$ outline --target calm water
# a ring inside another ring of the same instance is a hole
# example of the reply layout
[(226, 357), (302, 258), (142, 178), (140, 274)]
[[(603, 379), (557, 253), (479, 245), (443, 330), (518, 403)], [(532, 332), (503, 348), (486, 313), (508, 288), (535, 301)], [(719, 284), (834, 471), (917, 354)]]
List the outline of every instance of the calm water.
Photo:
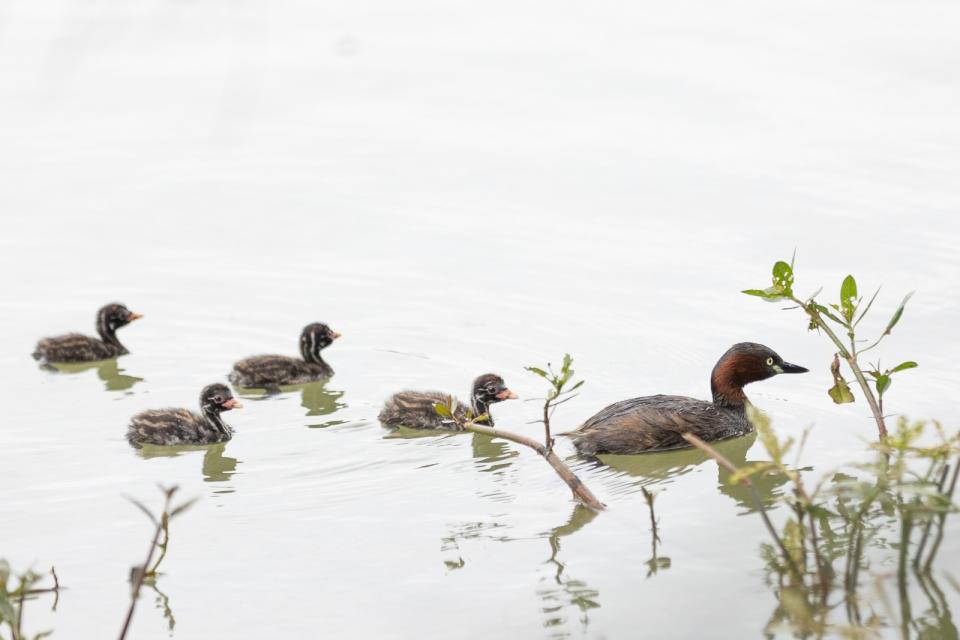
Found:
[[(118, 632), (127, 600), (127, 572), (145, 554), (150, 524), (123, 496), (159, 504), (155, 483), (177, 483), (200, 503), (176, 522), (158, 593), (146, 590), (134, 622), (133, 638), (214, 638), (759, 637), (778, 604), (766, 586), (759, 548), (766, 534), (741, 491), (722, 483), (715, 464), (690, 451), (589, 463), (561, 450), (610, 509), (598, 517), (577, 508), (550, 468), (526, 449), (478, 436), (416, 437), (384, 431), (374, 419), (384, 396), (402, 387), (439, 388), (465, 394), (474, 375), (495, 370), (525, 399), (543, 389), (522, 367), (573, 353), (584, 393), (557, 412), (557, 426), (571, 427), (611, 401), (659, 391), (706, 397), (714, 360), (734, 341), (762, 341), (814, 372), (765, 382), (749, 390), (785, 435), (815, 424), (804, 458), (814, 477), (859, 458), (874, 431), (864, 404), (836, 407), (826, 397), (831, 351), (796, 315), (737, 293), (766, 283), (770, 263), (798, 249), (798, 289), (835, 291), (847, 271), (858, 273), (863, 289), (884, 285), (869, 331), (880, 328), (904, 291), (918, 290), (897, 333), (880, 350), (886, 364), (914, 358), (922, 367), (895, 380), (888, 408), (956, 425), (960, 275), (957, 172), (960, 168), (959, 8), (953, 3), (853, 2), (770, 7), (768, 3), (579, 4), (483, 3), (145, 2), (7, 2), (0, 3), (0, 385), (2, 389), (0, 554), (19, 568), (56, 566), (67, 590), (54, 614), (44, 602), (29, 604), (25, 627), (64, 638), (103, 638)], [(223, 447), (133, 451), (123, 438), (128, 417), (145, 408), (194, 405), (201, 385), (222, 379), (239, 357), (266, 352), (295, 353), (300, 327), (322, 319), (345, 336), (327, 351), (335, 378), (278, 396), (251, 399), (229, 417), (237, 436)], [(116, 362), (53, 373), (41, 369), (28, 357), (38, 337), (73, 330), (92, 331), (95, 309), (115, 298), (147, 316), (120, 334), (132, 353)], [(641, 487), (656, 490), (666, 568), (648, 576), (651, 536)], [(498, 425), (539, 436), (537, 402), (498, 405)], [(960, 567), (960, 519), (954, 519), (940, 556), (945, 569)], [(765, 459), (761, 446), (746, 439), (724, 445), (734, 461)], [(944, 586), (955, 611), (960, 595)]]

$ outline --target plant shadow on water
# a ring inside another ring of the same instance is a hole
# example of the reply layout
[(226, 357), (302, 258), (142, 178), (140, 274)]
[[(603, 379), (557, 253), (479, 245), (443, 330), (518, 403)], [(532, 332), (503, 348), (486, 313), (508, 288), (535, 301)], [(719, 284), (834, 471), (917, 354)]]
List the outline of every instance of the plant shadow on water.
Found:
[[(564, 523), (536, 536), (548, 540), (549, 555), (541, 564), (542, 569), (536, 592), (541, 602), (541, 611), (545, 617), (543, 626), (551, 630), (550, 637), (561, 638), (572, 634), (564, 628), (569, 623), (571, 611), (576, 614), (578, 622), (585, 628), (589, 623), (589, 611), (600, 607), (599, 593), (585, 582), (569, 575), (567, 564), (561, 557), (561, 542), (563, 538), (576, 534), (597, 517), (598, 512), (577, 503)], [(468, 565), (459, 545), (464, 541), (481, 539), (505, 543), (514, 542), (520, 539), (506, 534), (510, 527), (505, 523), (493, 521), (473, 521), (453, 524), (449, 534), (441, 539), (441, 552), (444, 564), (449, 571), (461, 570)]]
[[(138, 455), (146, 460), (161, 458), (171, 458), (194, 452), (203, 451), (202, 472), (204, 481), (214, 483), (225, 482), (236, 473), (236, 466), (242, 462), (235, 458), (223, 455), (227, 442), (208, 445), (188, 445), (166, 446), (146, 444), (136, 450)], [(216, 493), (232, 493), (234, 488), (226, 488), (216, 491)]]
[[(345, 402), (340, 401), (345, 391), (327, 389), (328, 379), (302, 384), (285, 386), (271, 389), (235, 388), (237, 392), (242, 398), (257, 401), (273, 399), (283, 394), (299, 391), (301, 395), (301, 406), (307, 410), (307, 417), (315, 417), (331, 415), (348, 406)], [(328, 420), (322, 422), (307, 424), (308, 428), (325, 428), (343, 424), (347, 420)]]
[(570, 636), (569, 632), (559, 629), (567, 623), (567, 612), (575, 612), (583, 629), (589, 624), (589, 611), (600, 607), (599, 592), (592, 588), (583, 581), (566, 575), (567, 566), (560, 556), (562, 538), (575, 534), (595, 519), (598, 512), (578, 504), (574, 508), (566, 522), (543, 534), (548, 540), (551, 554), (544, 564), (549, 573), (541, 578), (537, 593), (542, 602), (541, 610), (545, 616), (544, 627), (553, 629), (552, 637), (560, 638)]
[(123, 369), (119, 368), (118, 359), (112, 359), (87, 363), (57, 363), (40, 365), (43, 370), (67, 374), (76, 374), (95, 369), (100, 380), (104, 382), (105, 391), (127, 391), (145, 379), (124, 374)]
[[(633, 493), (644, 488), (667, 483), (692, 471), (704, 463), (716, 464), (708, 454), (691, 447), (666, 452), (637, 455), (603, 455), (592, 460), (592, 464), (631, 479), (619, 487), (620, 493)], [(749, 489), (741, 484), (729, 483), (730, 472), (717, 464), (718, 472), (717, 488), (720, 493), (733, 499), (743, 510), (740, 514), (750, 514), (756, 511)], [(746, 457), (757, 438), (756, 431), (744, 436), (714, 443), (716, 448), (739, 467), (752, 464)], [(782, 494), (780, 488), (788, 479), (778, 475), (755, 477), (753, 484), (760, 496), (764, 507), (774, 507)]]

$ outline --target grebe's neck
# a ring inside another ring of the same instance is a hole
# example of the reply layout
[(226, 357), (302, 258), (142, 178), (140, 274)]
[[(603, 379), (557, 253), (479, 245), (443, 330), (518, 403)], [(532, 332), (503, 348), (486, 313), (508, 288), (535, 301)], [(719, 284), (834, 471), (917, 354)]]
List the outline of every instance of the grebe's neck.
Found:
[(494, 427), (494, 421), (490, 409), (490, 404), (482, 400), (475, 395), (472, 398), (471, 407), (475, 417), (486, 414), (487, 417), (485, 421), (486, 426)]
[(218, 432), (223, 436), (229, 436), (229, 429), (222, 419), (221, 412), (213, 408), (205, 406), (201, 408), (206, 421)]

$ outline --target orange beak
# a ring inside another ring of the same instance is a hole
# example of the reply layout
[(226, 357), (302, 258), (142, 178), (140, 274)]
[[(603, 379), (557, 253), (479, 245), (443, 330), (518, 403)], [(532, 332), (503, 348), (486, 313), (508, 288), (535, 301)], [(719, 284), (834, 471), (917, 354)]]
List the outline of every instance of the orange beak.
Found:
[(232, 398), (224, 402), (221, 406), (225, 409), (232, 409), (241, 408), (244, 406), (236, 398)]
[(496, 397), (500, 400), (517, 399), (518, 395), (509, 389), (504, 389), (498, 393)]
[(143, 317), (143, 314), (138, 313), (134, 312), (130, 312), (127, 317), (127, 321), (130, 322), (139, 319)]
[(331, 330), (329, 336), (334, 340), (339, 338), (342, 334), (339, 332)]

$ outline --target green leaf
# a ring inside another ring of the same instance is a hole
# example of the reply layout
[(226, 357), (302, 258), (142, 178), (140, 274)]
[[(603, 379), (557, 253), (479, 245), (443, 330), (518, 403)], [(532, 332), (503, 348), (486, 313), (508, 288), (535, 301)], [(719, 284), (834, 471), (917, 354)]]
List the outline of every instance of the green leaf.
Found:
[(865, 316), (872, 306), (878, 295), (880, 290), (879, 286), (877, 290), (876, 290), (866, 306), (860, 314), (854, 323), (854, 326), (858, 325), (859, 323)]
[(918, 367), (918, 363), (913, 361), (907, 361), (898, 365), (889, 371), (893, 373), (909, 369)]
[(547, 372), (540, 368), (531, 366), (524, 367), (526, 370), (546, 379), (548, 376)]
[(843, 325), (844, 323), (840, 318), (835, 315), (826, 307), (816, 303), (811, 304), (815, 310), (821, 314), (826, 316), (835, 322), (839, 324)]
[(433, 407), (436, 413), (441, 416), (448, 418), (452, 418), (452, 414), (449, 408), (445, 404), (439, 403), (434, 403)]
[(837, 515), (821, 505), (811, 504), (806, 507), (807, 512), (819, 519), (834, 517)]
[(842, 312), (844, 317), (848, 323), (852, 321), (856, 308), (857, 294), (858, 296), (856, 281), (852, 275), (848, 275), (842, 282), (840, 296), (840, 303), (842, 308)]
[(855, 398), (846, 381), (845, 380), (841, 380), (828, 390), (828, 394), (835, 404), (840, 404), (855, 402)]
[(151, 521), (155, 525), (159, 526), (159, 523), (157, 519), (149, 509), (141, 502), (131, 497), (127, 497), (127, 499), (145, 514)]
[(879, 396), (883, 396), (883, 395), (890, 386), (892, 382), (892, 380), (889, 375), (884, 374), (877, 377), (875, 385)]
[(780, 290), (772, 287), (762, 290), (753, 289), (741, 291), (746, 294), (760, 297), (768, 302), (775, 302), (781, 300), (787, 299)]
[(915, 292), (911, 292), (905, 296), (905, 297), (893, 315), (886, 328), (883, 335), (889, 335), (893, 329), (900, 320), (903, 314), (905, 306)]
[(12, 626), (15, 620), (16, 615), (12, 604), (8, 599), (6, 591), (0, 591), (0, 622), (5, 620)]
[(754, 463), (738, 468), (736, 472), (730, 475), (727, 482), (734, 485), (739, 483), (753, 476), (767, 471), (776, 467), (773, 463), (763, 461)]
[(11, 573), (11, 569), (9, 563), (4, 559), (0, 559), (0, 592), (6, 591), (6, 585), (9, 579)]
[(169, 517), (172, 518), (184, 512), (191, 507), (197, 502), (199, 498), (193, 498), (179, 505), (170, 511)]
[(856, 400), (851, 391), (847, 382), (840, 373), (840, 362), (836, 353), (830, 368), (834, 381), (834, 386), (828, 390), (828, 394), (836, 404), (852, 403)]
[(563, 359), (562, 367), (561, 372), (563, 374), (567, 374), (570, 370), (572, 362), (572, 358), (569, 353), (565, 353)]
[(774, 264), (772, 272), (773, 278), (773, 287), (781, 292), (784, 296), (788, 297), (792, 296), (792, 287), (794, 280), (793, 270), (790, 264), (782, 261), (779, 261)]
[(778, 463), (782, 463), (782, 453), (781, 446), (772, 429), (770, 418), (764, 413), (750, 404), (747, 404), (747, 418), (757, 431), (762, 443), (774, 462)]

